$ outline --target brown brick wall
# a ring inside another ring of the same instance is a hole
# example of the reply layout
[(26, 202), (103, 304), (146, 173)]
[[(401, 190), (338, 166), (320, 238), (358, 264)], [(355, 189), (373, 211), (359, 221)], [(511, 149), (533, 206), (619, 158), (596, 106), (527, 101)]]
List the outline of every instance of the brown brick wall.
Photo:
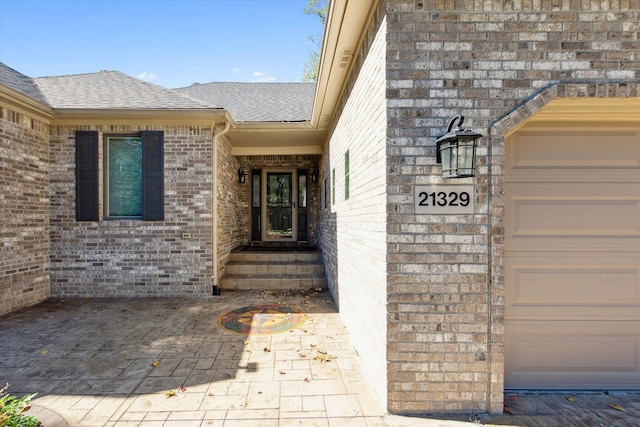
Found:
[[(489, 194), (500, 200), (499, 176), (489, 175), (487, 137), (480, 141), (477, 177), (454, 182), (475, 184), (476, 206), (474, 215), (415, 215), (411, 191), (415, 184), (444, 183), (440, 177), (440, 166), (435, 164), (435, 141), (452, 117), (462, 113), (466, 118), (464, 126), (489, 136), (492, 124), (559, 80), (573, 83), (561, 88), (573, 90), (559, 96), (589, 96), (580, 92), (581, 81), (629, 81), (640, 78), (640, 28), (639, 23), (640, 1), (611, 1), (546, 0), (483, 1), (387, 0), (382, 5), (387, 17), (388, 138), (389, 290), (388, 300), (389, 322), (388, 347), (389, 409), (394, 412), (479, 411), (501, 412), (503, 383), (502, 324), (504, 292), (500, 268), (502, 211), (499, 203), (488, 207)], [(491, 159), (494, 172), (499, 174), (503, 156), (498, 135)], [(614, 96), (595, 91), (590, 96)]]
[(39, 302), (47, 298), (49, 294), (49, 157), (48, 128), (44, 123), (0, 104), (0, 314), (4, 313)]
[[(387, 20), (386, 70), (387, 74), (387, 154), (388, 344), (387, 349), (388, 407), (392, 412), (411, 413), (446, 411), (501, 411), (503, 394), (503, 343), (502, 215), (501, 180), (505, 126), (517, 124), (509, 113), (521, 105), (527, 114), (526, 101), (542, 105), (554, 96), (638, 96), (635, 82), (640, 76), (638, 12), (640, 4), (636, 1), (618, 2), (550, 1), (546, 3), (525, 1), (499, 2), (391, 1), (381, 2), (380, 10)], [(473, 215), (416, 215), (413, 209), (413, 185), (444, 184), (435, 161), (435, 138), (443, 133), (449, 120), (458, 113), (466, 116), (465, 125), (488, 136), (481, 140), (476, 178), (455, 182), (475, 185), (476, 209)], [(351, 111), (345, 107), (358, 93), (347, 92), (331, 141), (325, 149), (322, 164), (321, 189), (328, 188), (326, 208), (321, 196), (321, 246), (328, 255), (327, 268), (333, 294), (339, 297), (345, 287), (357, 288), (357, 284), (339, 271), (339, 263), (350, 256), (339, 251), (341, 235), (355, 244), (359, 237), (339, 232), (349, 224), (339, 207), (331, 207), (332, 169), (337, 169), (336, 198), (341, 199), (341, 158), (332, 154), (354, 141), (335, 137), (340, 122), (348, 119)], [(367, 74), (358, 67), (349, 87)], [(374, 56), (372, 45), (366, 43), (365, 56)], [(366, 305), (366, 292), (361, 292), (356, 299)], [(559, 79), (571, 82), (554, 88)], [(499, 129), (490, 128), (499, 121)], [(490, 140), (492, 156), (488, 156)]]
[(249, 178), (246, 185), (241, 186), (238, 181), (238, 169), (240, 165), (238, 159), (231, 154), (231, 146), (225, 141), (217, 141), (217, 169), (216, 173), (217, 179), (216, 187), (217, 199), (217, 211), (216, 215), (217, 225), (217, 249), (218, 279), (224, 275), (224, 268), (228, 260), (230, 252), (235, 248), (247, 243), (248, 239), (248, 198), (244, 196), (244, 187), (248, 187)]
[[(69, 127), (56, 127), (52, 128), (51, 145), (52, 170), (51, 175), (51, 294), (58, 296), (90, 297), (101, 296), (205, 296), (211, 294), (211, 278), (213, 274), (211, 197), (212, 191), (212, 131), (209, 127), (189, 126), (123, 126), (115, 125), (77, 128)], [(103, 220), (96, 222), (76, 222), (75, 217), (75, 134), (77, 130), (99, 130), (101, 143), (104, 135), (114, 133), (135, 133), (144, 130), (164, 131), (165, 205), (165, 221)], [(182, 233), (189, 233), (191, 238), (182, 238)]]

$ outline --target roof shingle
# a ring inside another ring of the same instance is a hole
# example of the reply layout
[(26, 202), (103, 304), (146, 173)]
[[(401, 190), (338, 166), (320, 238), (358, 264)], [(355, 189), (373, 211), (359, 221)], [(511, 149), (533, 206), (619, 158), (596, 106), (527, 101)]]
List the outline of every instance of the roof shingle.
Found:
[(221, 108), (228, 110), (236, 122), (294, 122), (307, 121), (311, 118), (315, 87), (315, 83), (252, 83), (230, 82), (215, 82), (204, 84), (196, 83), (189, 87), (173, 89), (179, 92)]
[(315, 87), (315, 83), (262, 83), (218, 82), (203, 84), (197, 83), (185, 88), (169, 89), (138, 79), (117, 71), (105, 71), (83, 74), (34, 78), (22, 74), (0, 62), (0, 83), (5, 85), (43, 104), (58, 109), (139, 109), (143, 110), (224, 109), (230, 112), (236, 122), (303, 122), (311, 119)]
[(96, 73), (51, 77), (34, 78), (35, 82), (48, 101), (55, 108), (82, 109), (209, 109), (214, 107), (206, 103), (189, 97), (180, 93), (152, 84), (117, 71), (103, 71)]
[(50, 106), (45, 97), (41, 92), (33, 79), (9, 67), (2, 63), (0, 63), (0, 82), (6, 86), (43, 104)]

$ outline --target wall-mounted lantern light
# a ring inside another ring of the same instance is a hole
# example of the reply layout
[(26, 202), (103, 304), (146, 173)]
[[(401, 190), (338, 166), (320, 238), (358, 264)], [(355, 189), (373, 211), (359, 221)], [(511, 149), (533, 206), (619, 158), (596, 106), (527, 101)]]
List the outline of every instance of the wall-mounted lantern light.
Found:
[[(469, 130), (461, 128), (464, 120), (464, 116), (458, 115), (449, 122), (447, 133), (436, 140), (437, 148), (437, 163), (442, 164), (442, 178), (453, 178), (474, 177), (476, 141), (484, 135)], [(452, 130), (453, 126), (457, 123), (457, 127)]]
[(246, 182), (247, 173), (244, 167), (240, 167), (238, 170), (238, 182), (241, 184), (245, 184)]
[(314, 184), (315, 183), (318, 181), (319, 176), (319, 172), (317, 168), (315, 167), (314, 166), (311, 170), (311, 180)]

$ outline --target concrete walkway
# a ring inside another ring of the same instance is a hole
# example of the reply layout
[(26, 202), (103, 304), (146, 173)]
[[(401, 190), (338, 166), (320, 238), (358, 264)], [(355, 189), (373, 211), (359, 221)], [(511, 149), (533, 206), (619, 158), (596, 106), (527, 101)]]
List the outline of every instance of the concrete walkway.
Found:
[[(510, 414), (490, 417), (480, 414), (451, 416), (405, 417), (386, 414), (371, 392), (347, 333), (327, 292), (225, 292), (222, 296), (205, 299), (93, 299), (53, 300), (0, 318), (0, 383), (8, 382), (11, 395), (38, 393), (31, 412), (47, 427), (82, 426), (347, 426), (456, 426), (487, 425), (576, 426), (595, 425), (640, 426), (640, 397), (636, 395), (586, 395), (573, 402), (558, 394), (541, 401), (539, 395), (509, 395), (506, 400)], [(302, 325), (287, 332), (268, 335), (243, 335), (223, 330), (216, 322), (221, 314), (241, 307), (266, 303), (276, 303), (303, 310), (308, 316)], [(611, 400), (623, 405), (625, 412), (617, 411), (607, 405)], [(587, 419), (584, 415), (595, 404), (603, 407)], [(597, 396), (601, 401), (591, 404), (586, 401)]]

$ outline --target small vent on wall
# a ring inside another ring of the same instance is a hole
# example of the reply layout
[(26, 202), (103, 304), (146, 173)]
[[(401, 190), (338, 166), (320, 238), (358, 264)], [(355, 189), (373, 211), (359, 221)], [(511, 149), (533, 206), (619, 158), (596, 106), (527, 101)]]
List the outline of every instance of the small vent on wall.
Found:
[(338, 65), (338, 68), (343, 68), (347, 67), (350, 62), (353, 55), (353, 49), (345, 49), (341, 52), (340, 61)]

